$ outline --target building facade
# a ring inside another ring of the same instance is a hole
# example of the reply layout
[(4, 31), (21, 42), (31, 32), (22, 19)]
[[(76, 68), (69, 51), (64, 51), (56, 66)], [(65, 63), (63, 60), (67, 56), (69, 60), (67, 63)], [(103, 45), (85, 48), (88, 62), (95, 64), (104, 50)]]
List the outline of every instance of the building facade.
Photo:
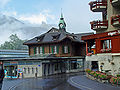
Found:
[(55, 28), (54, 27), (50, 29), (50, 30), (43, 34), (25, 42), (24, 45), (27, 45), (29, 48), (29, 54), (31, 58), (36, 58), (39, 62), (39, 59), (41, 63), (40, 66), (42, 67), (40, 72), (42, 76), (50, 75), (60, 73), (74, 72), (79, 71), (83, 71), (84, 69), (84, 65), (85, 59), (84, 59), (86, 51), (85, 53), (85, 44), (86, 46), (85, 42), (80, 38), (83, 36), (93, 34), (91, 33), (84, 33), (78, 34), (70, 33), (66, 31), (66, 24), (64, 20), (62, 13), (61, 16), (59, 23), (59, 29)]
[[(80, 37), (92, 34), (94, 33), (82, 33), (78, 34), (70, 33), (66, 31), (66, 24), (64, 20), (62, 13), (61, 16), (59, 23), (59, 29), (53, 27), (50, 30), (43, 34), (25, 42), (24, 45), (26, 45), (29, 47), (29, 51), (27, 54), (29, 53), (29, 58), (28, 55), (26, 58), (26, 53), (22, 52), (21, 51), (21, 55), (17, 55), (19, 54), (11, 51), (11, 53), (9, 52), (7, 56), (6, 54), (6, 58), (4, 57), (0, 58), (1, 61), (5, 72), (5, 78), (25, 78), (34, 77), (38, 77), (56, 74), (63, 73), (68, 73), (73, 72), (84, 71), (85, 56), (86, 52), (85, 53), (86, 46), (85, 48), (86, 44)], [(3, 53), (2, 51), (1, 53)], [(12, 53), (12, 57), (11, 55)]]
[[(83, 39), (86, 43), (86, 52), (87, 54), (86, 59), (89, 63), (88, 62), (88, 67), (92, 69), (97, 69), (97, 70), (105, 72), (109, 74), (115, 75), (119, 73), (120, 73), (120, 46), (119, 48), (120, 40), (120, 8), (119, 10), (120, 1), (118, 0), (97, 0), (89, 3), (91, 11), (96, 12), (101, 12), (102, 14), (102, 20), (94, 21), (90, 22), (91, 26), (91, 30), (92, 29), (96, 31), (96, 34), (85, 36), (82, 37), (82, 41)], [(94, 49), (94, 53), (93, 51), (92, 49)]]

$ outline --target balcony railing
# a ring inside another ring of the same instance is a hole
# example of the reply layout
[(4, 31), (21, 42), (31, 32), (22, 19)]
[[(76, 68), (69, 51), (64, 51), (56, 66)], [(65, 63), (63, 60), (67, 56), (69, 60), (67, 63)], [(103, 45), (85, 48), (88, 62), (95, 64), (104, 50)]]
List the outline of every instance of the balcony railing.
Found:
[(115, 7), (120, 7), (119, 4), (120, 6), (120, 0), (111, 0), (112, 5)]
[(90, 9), (94, 12), (102, 12), (106, 10), (107, 10), (107, 0), (96, 0), (98, 1), (93, 1), (89, 3), (90, 7)]
[(101, 21), (100, 20), (96, 21), (90, 22), (91, 25), (91, 29), (96, 30), (104, 30), (108, 28), (108, 21), (107, 20), (105, 21)]
[(115, 15), (111, 17), (111, 25), (115, 26), (116, 27), (120, 27), (120, 15)]

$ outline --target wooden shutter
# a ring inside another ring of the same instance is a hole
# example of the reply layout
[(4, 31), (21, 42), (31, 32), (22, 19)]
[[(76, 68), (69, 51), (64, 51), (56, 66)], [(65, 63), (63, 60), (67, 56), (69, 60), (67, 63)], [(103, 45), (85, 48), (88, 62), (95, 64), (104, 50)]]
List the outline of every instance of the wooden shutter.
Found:
[(51, 46), (52, 54), (54, 53), (54, 46)]
[(102, 51), (99, 51), (103, 48), (100, 47), (102, 47), (101, 40), (96, 40), (96, 53), (100, 53)]
[(64, 55), (64, 46), (62, 46), (62, 52)]
[(120, 38), (114, 38), (114, 40), (113, 38), (111, 42), (112, 46), (112, 53), (119, 53), (120, 51), (120, 45), (119, 47), (120, 43)]
[(44, 46), (42, 46), (42, 53), (45, 54)]
[(68, 53), (70, 53), (70, 46), (68, 46)]
[(36, 47), (34, 47), (34, 54), (36, 54)]
[(57, 46), (57, 54), (59, 54), (59, 46)]

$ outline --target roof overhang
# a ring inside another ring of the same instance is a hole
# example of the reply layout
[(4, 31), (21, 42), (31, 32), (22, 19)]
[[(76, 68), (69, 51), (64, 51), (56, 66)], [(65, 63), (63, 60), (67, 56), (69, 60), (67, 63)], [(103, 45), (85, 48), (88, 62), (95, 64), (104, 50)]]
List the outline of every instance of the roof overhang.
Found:
[(78, 56), (80, 57), (34, 57), (24, 58), (10, 59), (0, 59), (0, 61), (24, 61), (22, 60), (26, 61), (30, 61), (34, 60), (34, 61), (38, 60), (42, 61), (43, 60), (51, 60), (49, 61), (56, 60), (65, 60), (78, 59), (84, 59), (86, 57), (82, 56)]
[(120, 35), (120, 30), (114, 30), (116, 31), (112, 31), (103, 33), (96, 34), (84, 36), (83, 35), (81, 39), (86, 41), (89, 40), (93, 40), (101, 38), (110, 37)]

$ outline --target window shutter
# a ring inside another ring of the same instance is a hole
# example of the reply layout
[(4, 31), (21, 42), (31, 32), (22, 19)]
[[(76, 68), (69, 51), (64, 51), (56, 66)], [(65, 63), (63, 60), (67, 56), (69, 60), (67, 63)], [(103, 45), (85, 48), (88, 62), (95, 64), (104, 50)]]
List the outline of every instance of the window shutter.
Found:
[(68, 53), (70, 53), (70, 47), (68, 45)]
[(62, 52), (64, 55), (64, 46), (62, 46)]
[(54, 46), (51, 46), (52, 54), (54, 53)]
[(45, 54), (44, 47), (43, 45), (42, 48), (42, 53)]
[(36, 47), (34, 47), (34, 54), (36, 54)]
[(59, 46), (57, 46), (57, 54), (59, 54)]

